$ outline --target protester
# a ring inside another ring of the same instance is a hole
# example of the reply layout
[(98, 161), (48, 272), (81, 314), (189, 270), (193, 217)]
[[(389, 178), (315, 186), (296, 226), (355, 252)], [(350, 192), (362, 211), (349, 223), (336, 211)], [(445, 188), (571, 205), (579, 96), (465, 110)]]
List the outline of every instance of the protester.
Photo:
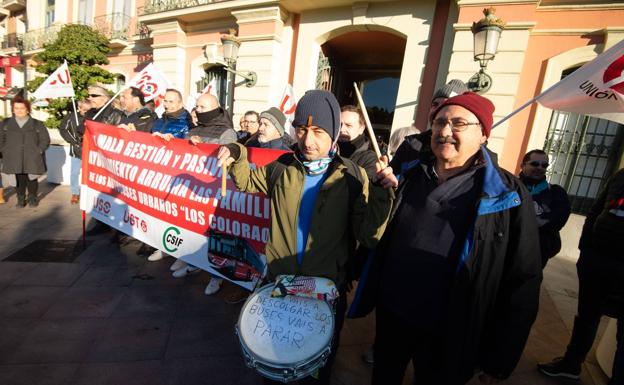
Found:
[(376, 167), (377, 157), (375, 153), (371, 148), (371, 144), (365, 132), (366, 127), (363, 114), (359, 108), (352, 105), (346, 105), (341, 108), (341, 119), (340, 134), (338, 140), (338, 144), (341, 156), (348, 158), (361, 167), (367, 172), (367, 176), (372, 179), (376, 173)]
[(581, 366), (593, 344), (602, 314), (617, 319), (617, 346), (613, 363), (612, 375), (608, 385), (620, 385), (624, 383), (624, 261), (621, 249), (617, 246), (624, 237), (624, 169), (620, 169), (616, 174), (611, 177), (597, 198), (586, 218), (579, 243), (580, 255), (577, 265), (579, 283), (577, 315), (575, 319), (571, 338), (564, 356), (557, 358), (549, 363), (538, 365), (538, 371), (552, 377), (560, 377), (578, 379), (581, 372)]
[(164, 112), (162, 117), (156, 120), (152, 128), (152, 132), (154, 135), (162, 137), (166, 139), (177, 138), (184, 138), (192, 126), (191, 115), (184, 107), (182, 94), (178, 90), (172, 89), (167, 89), (163, 100)]
[(533, 199), (539, 228), (540, 247), (542, 260), (542, 267), (545, 267), (549, 259), (555, 256), (561, 250), (561, 239), (559, 233), (567, 221), (571, 211), (570, 203), (567, 195), (565, 191), (561, 186), (553, 184), (549, 184), (545, 176), (549, 163), (548, 156), (544, 151), (537, 149), (528, 152), (523, 158), (522, 163), (522, 170), (520, 174), (520, 178), (527, 188)]
[(238, 132), (238, 143), (244, 144), (253, 137), (256, 136), (259, 128), (260, 118), (259, 114), (255, 111), (250, 110), (245, 113), (243, 123), (241, 126), (241, 131)]
[[(219, 106), (218, 100), (214, 95), (206, 93), (202, 95), (197, 99), (196, 112), (198, 125), (190, 130), (186, 136), (195, 144), (202, 143), (225, 144), (236, 142), (237, 138), (231, 119), (225, 110)], [(188, 264), (181, 259), (177, 259), (169, 269), (173, 271), (172, 275), (177, 278), (181, 278), (191, 274), (199, 273), (201, 271), (198, 267)], [(224, 279), (212, 276), (204, 291), (205, 295), (212, 295), (219, 291)]]
[[(336, 308), (334, 338), (330, 357), (327, 364), (320, 370), (318, 383), (328, 384), (330, 371), (338, 344), (346, 305), (346, 266), (350, 253), (350, 234), (367, 247), (373, 247), (384, 229), (391, 204), (392, 190), (369, 183), (364, 171), (352, 162), (336, 153), (336, 143), (340, 127), (340, 108), (334, 96), (327, 91), (313, 90), (307, 92), (298, 103), (293, 124), (297, 134), (297, 147), (295, 152), (282, 155), (279, 159), (254, 171), (249, 167), (246, 148), (239, 144), (230, 144), (219, 149), (218, 160), (220, 164), (233, 162), (229, 172), (237, 188), (246, 192), (264, 192), (270, 197), (271, 213), (270, 235), (266, 248), (269, 281), (282, 274), (326, 277), (336, 282), (340, 295)], [(384, 176), (391, 171), (379, 160), (379, 175)]]
[(402, 127), (393, 131), (390, 136), (388, 147), (388, 154), (391, 160), (395, 156), (396, 152), (399, 147), (404, 141), (407, 136), (413, 135), (418, 133), (414, 126), (411, 125), (409, 126)]
[(28, 189), (28, 206), (33, 207), (38, 206), (38, 177), (46, 172), (45, 158), (45, 152), (51, 142), (47, 129), (41, 121), (34, 119), (30, 116), (31, 108), (30, 102), (18, 96), (11, 101), (13, 117), (5, 119), (0, 123), (0, 151), (3, 155), (2, 173), (15, 176), (12, 184), (16, 186), (17, 207), (22, 208), (26, 206), (26, 192)]
[[(430, 140), (425, 137), (417, 137), (416, 134), (405, 137), (403, 142), (397, 149), (391, 160), (390, 165), (394, 171), (394, 174), (399, 177), (409, 168), (412, 166), (418, 157), (417, 155), (420, 151), (420, 145), (422, 141), (427, 142)], [(429, 120), (431, 120), (433, 112), (445, 101), (451, 97), (459, 95), (469, 91), (465, 84), (461, 80), (451, 79), (447, 84), (435, 91), (432, 100), (429, 111)], [(427, 127), (421, 128), (417, 127), (418, 131), (432, 133)]]
[(80, 193), (80, 182), (79, 178), (82, 165), (82, 143), (84, 132), (84, 116), (91, 107), (91, 104), (88, 100), (78, 101), (77, 115), (70, 111), (62, 118), (59, 128), (59, 132), (62, 138), (70, 144), (70, 188), (71, 194), (70, 203), (75, 204), (79, 203)]
[(139, 131), (149, 133), (151, 130), (154, 123), (158, 118), (156, 114), (150, 109), (145, 106), (145, 101), (143, 92), (139, 89), (135, 87), (130, 87), (122, 92), (120, 95), (120, 103), (125, 115), (121, 120), (119, 127), (129, 131)]
[(284, 150), (290, 150), (290, 147), (295, 143), (285, 131), (284, 124), (285, 126), (286, 118), (285, 116), (278, 108), (272, 107), (260, 114), (260, 125), (258, 129), (257, 135), (250, 139), (245, 144), (246, 147), (251, 147)]
[[(530, 195), (515, 177), (497, 165), (495, 155), (486, 148), (485, 144), (492, 128), (494, 105), (482, 96), (470, 92), (447, 99), (431, 114), (432, 132), (418, 135), (417, 164), (401, 177), (391, 221), (378, 247), (375, 262), (368, 275), (361, 277), (354, 306), (362, 316), (376, 306), (376, 328), (373, 384), (401, 384), (407, 364), (412, 360), (419, 383), (457, 385), (466, 383), (478, 368), (483, 371), (480, 377), (483, 383), (494, 383), (508, 377), (518, 362), (537, 312), (542, 271), (540, 261), (536, 220)], [(397, 178), (390, 173), (381, 183), (397, 185)]]
[[(103, 87), (94, 85), (88, 87), (88, 95), (87, 99), (91, 104), (92, 108), (85, 113), (85, 120), (92, 120), (115, 126), (119, 124), (124, 115), (122, 111), (113, 107), (112, 103), (106, 104), (109, 102), (110, 98), (108, 91)], [(83, 131), (84, 133), (84, 126)]]
[[(156, 120), (152, 127), (152, 134), (160, 137), (166, 140), (170, 140), (173, 138), (185, 138), (192, 126), (191, 117), (190, 113), (184, 109), (182, 94), (177, 90), (173, 89), (167, 89), (163, 101), (165, 111), (162, 117)], [(147, 257), (148, 261), (160, 261), (166, 254), (160, 250), (155, 250), (152, 254)]]

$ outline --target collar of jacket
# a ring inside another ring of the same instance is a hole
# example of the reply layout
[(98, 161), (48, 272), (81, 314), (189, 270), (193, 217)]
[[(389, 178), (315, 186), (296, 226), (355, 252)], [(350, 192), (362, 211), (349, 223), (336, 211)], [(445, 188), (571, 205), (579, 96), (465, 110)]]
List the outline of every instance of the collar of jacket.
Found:
[(483, 196), (479, 203), (477, 214), (482, 215), (489, 214), (509, 209), (520, 205), (521, 201), (518, 193), (505, 184), (497, 167), (488, 149), (482, 144), (481, 150), (485, 164), (484, 178), (483, 183)]
[(179, 110), (171, 113), (163, 113), (163, 117), (170, 119), (180, 119), (189, 113), (183, 108)]

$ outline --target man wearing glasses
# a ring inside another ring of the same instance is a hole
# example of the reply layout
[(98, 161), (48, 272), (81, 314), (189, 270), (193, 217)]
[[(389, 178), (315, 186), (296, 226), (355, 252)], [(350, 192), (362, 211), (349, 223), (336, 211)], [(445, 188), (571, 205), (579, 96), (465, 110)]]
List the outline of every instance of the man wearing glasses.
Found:
[(555, 256), (561, 250), (561, 239), (559, 233), (567, 221), (571, 211), (570, 203), (567, 195), (565, 191), (561, 186), (553, 184), (549, 184), (545, 175), (549, 165), (548, 156), (544, 151), (537, 149), (529, 151), (523, 158), (520, 178), (527, 188), (533, 199), (535, 212), (538, 222), (541, 254), (542, 260), (542, 267), (545, 267), (549, 259)]
[(250, 110), (245, 113), (242, 120), (241, 129), (237, 134), (238, 138), (238, 143), (244, 144), (252, 138), (256, 138), (259, 127), (260, 118), (259, 114), (255, 111)]
[(87, 100), (91, 103), (92, 107), (85, 115), (85, 119), (92, 120), (115, 126), (119, 124), (125, 115), (122, 111), (115, 108), (109, 103), (101, 114), (100, 111), (107, 103), (110, 99), (110, 97), (107, 90), (100, 86), (89, 86)]
[[(372, 384), (401, 385), (407, 364), (412, 360), (418, 384), (464, 385), (479, 369), (481, 383), (492, 384), (507, 378), (518, 363), (537, 313), (542, 274), (536, 220), (530, 195), (517, 178), (497, 165), (496, 155), (487, 149), (486, 142), (492, 129), (494, 105), (487, 99), (470, 91), (444, 101), (431, 116), (431, 134), (421, 133), (417, 163), (401, 177), (391, 219), (380, 243), (371, 273), (361, 278), (354, 302), (355, 306), (376, 305), (376, 333)], [(380, 182), (398, 184), (395, 175), (389, 175)], [(356, 302), (363, 295), (361, 304)]]

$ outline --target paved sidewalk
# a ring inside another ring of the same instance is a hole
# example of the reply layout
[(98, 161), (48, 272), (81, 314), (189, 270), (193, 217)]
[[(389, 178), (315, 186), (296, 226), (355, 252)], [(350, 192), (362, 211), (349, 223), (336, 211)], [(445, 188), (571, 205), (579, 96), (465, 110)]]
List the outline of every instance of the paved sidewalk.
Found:
[[(69, 204), (69, 188), (41, 182), (40, 187), (42, 197), (39, 207), (18, 209), (12, 188), (4, 193), (9, 196), (8, 203), (0, 206), (0, 365), (0, 385), (150, 384), (184, 385), (203, 384), (258, 384), (262, 381), (243, 362), (234, 328), (241, 306), (227, 304), (222, 300), (233, 288), (227, 285), (216, 296), (205, 296), (202, 292), (209, 277), (205, 273), (182, 279), (173, 279), (168, 269), (174, 259), (168, 258), (158, 262), (148, 262), (135, 254), (140, 244), (134, 240), (122, 245), (111, 244), (107, 235), (90, 238), (90, 245), (72, 262), (12, 262), (4, 259), (32, 242), (40, 239), (79, 240), (81, 235), (81, 214), (78, 208)], [(568, 340), (575, 305), (576, 281), (573, 261), (557, 258), (548, 263), (541, 298), (540, 313), (521, 361), (513, 376), (502, 384), (526, 385), (567, 384), (574, 383), (549, 379), (537, 373), (534, 367), (538, 361), (546, 361), (562, 353)], [(346, 321), (333, 375), (333, 384), (369, 384), (371, 368), (360, 360), (360, 354), (371, 345), (374, 335), (374, 320), (373, 316), (363, 319)], [(592, 353), (580, 383), (584, 385), (603, 385), (607, 380), (597, 367)], [(43, 250), (32, 253), (34, 260), (43, 255)], [(403, 383), (412, 384), (411, 370)], [(471, 384), (480, 383), (474, 378)]]

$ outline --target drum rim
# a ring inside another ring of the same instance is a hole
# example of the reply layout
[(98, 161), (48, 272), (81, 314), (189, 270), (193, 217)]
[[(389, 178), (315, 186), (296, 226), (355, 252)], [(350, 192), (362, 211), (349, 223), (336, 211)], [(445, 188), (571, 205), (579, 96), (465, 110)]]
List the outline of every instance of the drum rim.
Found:
[(307, 359), (289, 363), (287, 364), (276, 362), (272, 360), (261, 357), (256, 354), (249, 349), (249, 345), (244, 340), (241, 330), (241, 320), (244, 310), (249, 302), (254, 298), (254, 294), (258, 293), (264, 290), (268, 287), (273, 287), (275, 284), (269, 283), (264, 285), (256, 290), (247, 298), (240, 311), (237, 322), (235, 326), (235, 331), (239, 339), (241, 346), (247, 354), (253, 357), (255, 361), (259, 361), (263, 363), (269, 363), (275, 366), (276, 369), (286, 369), (303, 365), (311, 362), (321, 357), (327, 349), (331, 349), (332, 342), (334, 337), (333, 334), (333, 330), (335, 327), (335, 315), (331, 306), (324, 301), (320, 300), (319, 301), (324, 302), (329, 308), (332, 321), (332, 334), (329, 339), (328, 344), (317, 352)]

